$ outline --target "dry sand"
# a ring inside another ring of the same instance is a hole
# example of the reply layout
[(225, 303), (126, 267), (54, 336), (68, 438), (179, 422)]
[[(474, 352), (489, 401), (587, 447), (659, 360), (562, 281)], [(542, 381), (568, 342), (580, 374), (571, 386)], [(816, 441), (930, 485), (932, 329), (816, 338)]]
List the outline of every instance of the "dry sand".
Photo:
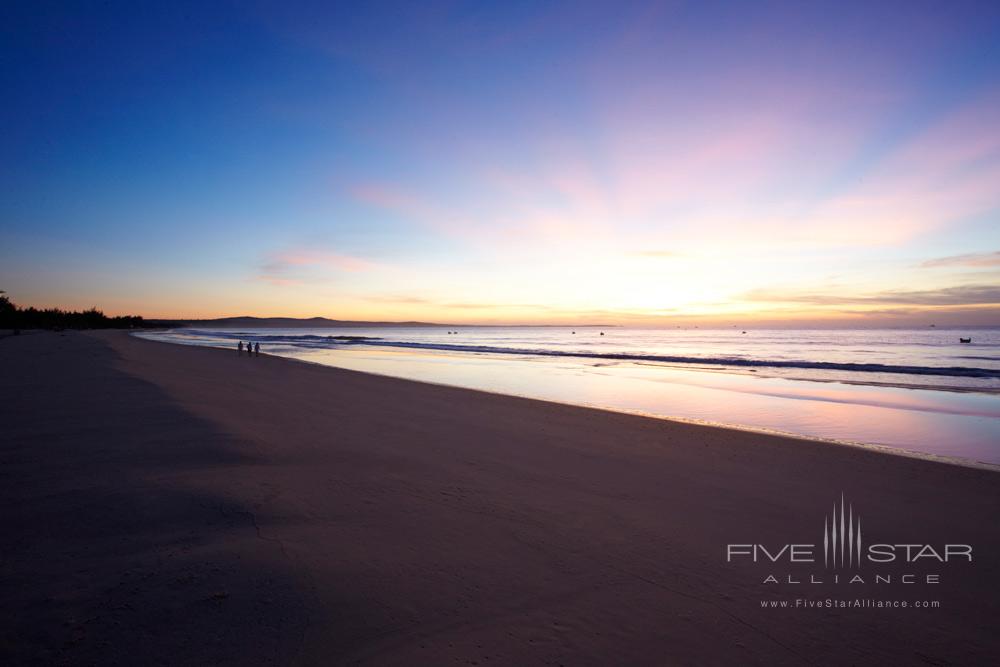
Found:
[[(996, 664), (1000, 657), (997, 557), (1000, 540), (1000, 476), (996, 473), (833, 445), (631, 416), (361, 374), (268, 357), (248, 359), (227, 351), (148, 342), (117, 333), (34, 333), (0, 340), (0, 500), (3, 522), (0, 563), (0, 664), (285, 664), (492, 665)], [(975, 562), (882, 567), (882, 573), (939, 573), (941, 584), (762, 584), (767, 573), (828, 574), (824, 567), (725, 563), (726, 543), (818, 542), (830, 505), (844, 493), (862, 518), (870, 541), (973, 544)], [(760, 609), (760, 601), (802, 598), (940, 600), (938, 609)]]

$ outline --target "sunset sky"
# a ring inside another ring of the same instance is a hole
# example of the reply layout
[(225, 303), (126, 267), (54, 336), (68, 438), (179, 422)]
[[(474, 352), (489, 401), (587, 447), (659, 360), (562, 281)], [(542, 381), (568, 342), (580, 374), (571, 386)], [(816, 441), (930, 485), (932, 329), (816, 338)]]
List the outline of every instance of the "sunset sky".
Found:
[(0, 151), (0, 287), (21, 305), (86, 307), (158, 317), (259, 315), (497, 323), (711, 323), (1000, 324), (1000, 2), (981, 3), (802, 3), (620, 2), (516, 3), (318, 3), (72, 3), (26, 2), (6, 5), (0, 29)]

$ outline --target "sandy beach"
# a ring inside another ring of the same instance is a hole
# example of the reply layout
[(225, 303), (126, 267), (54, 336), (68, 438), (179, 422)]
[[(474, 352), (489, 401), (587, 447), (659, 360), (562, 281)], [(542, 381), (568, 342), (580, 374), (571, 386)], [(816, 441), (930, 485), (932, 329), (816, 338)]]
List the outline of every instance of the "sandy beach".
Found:
[[(832, 444), (640, 417), (382, 377), (270, 357), (145, 341), (120, 333), (30, 333), (0, 339), (0, 422), (3, 426), (0, 496), (5, 528), (0, 539), (0, 660), (3, 664), (576, 665), (992, 664), (1000, 652), (999, 473)], [(823, 564), (727, 562), (727, 544), (782, 545), (822, 539), (824, 520), (843, 495), (863, 519), (868, 542), (972, 545), (974, 560), (891, 562), (876, 570), (893, 581), (877, 584), (862, 566), (865, 583), (833, 584)], [(940, 602), (937, 608), (762, 608), (762, 602), (873, 599)], [(822, 583), (786, 583), (814, 572), (825, 575)]]

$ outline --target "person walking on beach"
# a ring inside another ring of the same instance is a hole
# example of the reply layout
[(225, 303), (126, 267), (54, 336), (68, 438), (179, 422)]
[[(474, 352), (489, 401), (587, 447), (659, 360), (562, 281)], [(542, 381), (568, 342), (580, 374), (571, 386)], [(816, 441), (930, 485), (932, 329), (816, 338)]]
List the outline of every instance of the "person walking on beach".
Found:
[(252, 351), (252, 342), (248, 341), (247, 342), (246, 348), (248, 357), (252, 357), (253, 356)]
[(238, 344), (238, 356), (242, 356), (243, 348), (243, 342), (241, 339)]
[(254, 344), (254, 356), (259, 357), (260, 349), (259, 341)]

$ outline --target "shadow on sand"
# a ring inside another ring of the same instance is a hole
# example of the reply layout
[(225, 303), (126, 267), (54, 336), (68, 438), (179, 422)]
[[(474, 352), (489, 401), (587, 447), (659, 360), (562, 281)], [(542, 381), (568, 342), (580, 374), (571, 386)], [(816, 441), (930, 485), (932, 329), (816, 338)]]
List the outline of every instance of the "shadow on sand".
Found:
[(259, 537), (250, 508), (204, 491), (195, 483), (200, 474), (252, 463), (231, 436), (177, 407), (159, 388), (114, 369), (115, 352), (100, 340), (76, 333), (47, 333), (0, 340), (0, 504), (4, 526), (0, 536), (0, 664), (268, 664), (289, 662), (299, 648), (307, 619), (302, 589), (278, 544)]

